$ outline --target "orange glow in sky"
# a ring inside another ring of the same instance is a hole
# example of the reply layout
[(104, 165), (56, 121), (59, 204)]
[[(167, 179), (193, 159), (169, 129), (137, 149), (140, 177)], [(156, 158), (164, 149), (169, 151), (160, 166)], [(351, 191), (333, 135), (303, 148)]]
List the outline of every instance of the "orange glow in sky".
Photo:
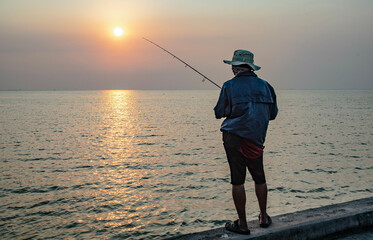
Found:
[(322, 0), (304, 1), (294, 4), (290, 1), (281, 2), (274, 0), (263, 1), (259, 0), (231, 2), (222, 0), (208, 1), (175, 1), (171, 0), (133, 1), (103, 1), (69, 1), (68, 5), (61, 1), (22, 1), (0, 0), (0, 90), (101, 89), (217, 89), (211, 84), (201, 82), (197, 74), (189, 70), (166, 53), (142, 39), (144, 37), (160, 45), (187, 62), (220, 85), (232, 77), (231, 68), (222, 61), (231, 58), (235, 49), (247, 49), (255, 54), (255, 63), (262, 67), (258, 75), (269, 81), (273, 81), (274, 88), (291, 89), (372, 89), (371, 70), (369, 63), (373, 61), (373, 49), (371, 45), (373, 37), (372, 19), (373, 13), (373, 1), (360, 0), (352, 1), (326, 1)]

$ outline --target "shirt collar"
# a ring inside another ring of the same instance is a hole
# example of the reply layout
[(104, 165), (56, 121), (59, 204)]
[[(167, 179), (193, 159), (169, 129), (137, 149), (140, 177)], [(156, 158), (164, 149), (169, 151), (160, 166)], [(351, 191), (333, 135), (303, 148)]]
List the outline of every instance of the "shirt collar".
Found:
[(236, 75), (236, 77), (247, 76), (253, 77), (257, 77), (257, 75), (252, 71), (244, 71), (246, 72), (241, 72)]

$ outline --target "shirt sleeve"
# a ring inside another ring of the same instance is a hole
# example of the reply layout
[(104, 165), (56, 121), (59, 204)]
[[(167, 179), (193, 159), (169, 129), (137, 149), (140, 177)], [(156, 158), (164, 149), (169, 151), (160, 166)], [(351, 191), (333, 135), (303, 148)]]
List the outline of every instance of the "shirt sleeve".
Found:
[(271, 93), (274, 103), (272, 105), (271, 103), (270, 114), (270, 119), (268, 120), (274, 120), (276, 117), (278, 113), (277, 100), (277, 98), (274, 90), (272, 86), (270, 85), (269, 85)]
[(220, 92), (220, 95), (217, 103), (214, 109), (216, 119), (220, 119), (224, 117), (228, 117), (230, 115), (231, 109), (230, 102), (228, 98), (227, 92), (227, 88), (226, 84), (224, 84)]

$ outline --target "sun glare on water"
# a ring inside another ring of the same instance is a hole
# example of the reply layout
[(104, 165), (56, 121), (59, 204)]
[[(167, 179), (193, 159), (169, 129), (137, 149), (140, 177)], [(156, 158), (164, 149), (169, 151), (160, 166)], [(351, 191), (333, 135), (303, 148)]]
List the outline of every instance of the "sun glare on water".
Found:
[(115, 27), (113, 30), (113, 32), (114, 36), (119, 37), (123, 36), (124, 32), (122, 28), (120, 27)]

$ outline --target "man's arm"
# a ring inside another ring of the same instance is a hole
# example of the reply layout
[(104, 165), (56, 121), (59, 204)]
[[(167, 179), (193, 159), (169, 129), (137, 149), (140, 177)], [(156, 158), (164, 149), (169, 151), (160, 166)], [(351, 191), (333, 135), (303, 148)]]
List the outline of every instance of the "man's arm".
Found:
[(278, 113), (277, 101), (277, 97), (273, 88), (270, 84), (268, 84), (271, 92), (272, 97), (274, 101), (275, 102), (271, 104), (270, 111), (270, 119), (268, 120), (274, 120), (276, 117)]
[(217, 103), (214, 109), (215, 115), (216, 118), (219, 119), (226, 117), (230, 115), (230, 111), (229, 102), (227, 95), (227, 89), (226, 84), (224, 84), (220, 92), (220, 95)]

